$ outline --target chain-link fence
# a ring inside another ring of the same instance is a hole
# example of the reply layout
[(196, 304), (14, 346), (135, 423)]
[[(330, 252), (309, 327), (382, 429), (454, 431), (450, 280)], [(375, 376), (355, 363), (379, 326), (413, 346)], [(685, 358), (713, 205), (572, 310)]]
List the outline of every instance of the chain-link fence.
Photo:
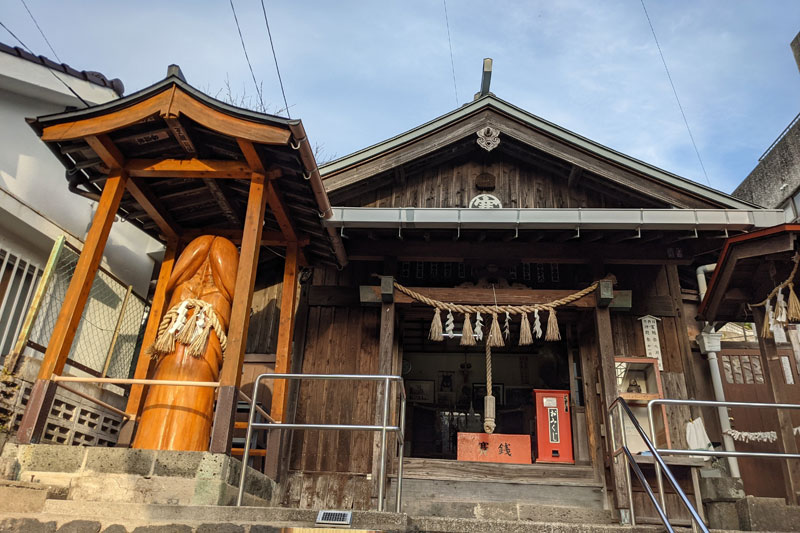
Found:
[[(106, 377), (127, 378), (132, 376), (134, 364), (139, 348), (150, 306), (127, 286), (101, 268), (94, 279), (68, 358), (68, 364), (94, 375)], [(35, 317), (29, 327), (21, 332), (23, 345), (35, 351), (44, 352), (52, 334), (71, 279), (78, 261), (79, 252), (61, 240), (55, 246), (42, 281), (46, 285), (38, 287), (42, 297), (34, 302), (29, 312)]]

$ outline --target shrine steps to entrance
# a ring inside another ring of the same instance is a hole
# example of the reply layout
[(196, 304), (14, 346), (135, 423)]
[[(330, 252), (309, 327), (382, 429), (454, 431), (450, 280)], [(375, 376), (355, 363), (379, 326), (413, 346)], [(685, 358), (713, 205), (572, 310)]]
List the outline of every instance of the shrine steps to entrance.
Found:
[[(404, 463), (402, 511), (414, 516), (445, 517), (475, 519), (482, 518), (604, 524), (612, 524), (613, 516), (605, 507), (606, 499), (602, 482), (596, 481), (592, 467), (580, 465), (542, 464), (525, 465), (466, 462), (410, 458)], [(390, 509), (394, 506), (397, 479), (392, 479), (389, 495)]]

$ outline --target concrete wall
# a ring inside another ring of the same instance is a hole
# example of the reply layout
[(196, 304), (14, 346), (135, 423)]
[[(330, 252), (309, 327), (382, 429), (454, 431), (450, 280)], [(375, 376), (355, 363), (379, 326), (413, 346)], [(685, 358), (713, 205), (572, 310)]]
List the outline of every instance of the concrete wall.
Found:
[(767, 208), (778, 208), (788, 199), (795, 194), (800, 186), (800, 121), (798, 121), (766, 156), (737, 188), (732, 194), (734, 197), (760, 205)]
[[(0, 233), (6, 245), (28, 255), (27, 259), (44, 264), (54, 240), (61, 233), (67, 233), (78, 246), (86, 234), (96, 207), (95, 203), (68, 191), (63, 167), (25, 122), (25, 118), (61, 112), (69, 105), (79, 107), (83, 105), (44, 67), (0, 52)], [(158, 253), (162, 248), (159, 243), (127, 222), (116, 221), (112, 229), (104, 258), (104, 265), (125, 283), (133, 285), (136, 292), (146, 295), (154, 264), (148, 253)], [(61, 73), (60, 77), (90, 103), (102, 103), (118, 97), (113, 91)]]

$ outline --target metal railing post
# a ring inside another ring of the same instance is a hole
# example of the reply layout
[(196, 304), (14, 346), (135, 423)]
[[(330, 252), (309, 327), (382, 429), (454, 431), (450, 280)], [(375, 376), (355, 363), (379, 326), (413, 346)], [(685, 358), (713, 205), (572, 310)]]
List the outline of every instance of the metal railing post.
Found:
[[(664, 485), (660, 466), (655, 462), (655, 471), (660, 502), (666, 513), (665, 496)], [(647, 408), (650, 433), (651, 437), (655, 440), (655, 430), (654, 417), (653, 419), (650, 405), (648, 404)]]
[[(399, 434), (400, 440), (397, 479), (396, 502), (396, 512), (401, 513), (402, 486), (403, 472), (404, 451), (405, 431), (406, 405), (406, 398), (404, 389), (400, 386), (401, 397), (400, 418), (399, 422), (400, 432)], [(397, 382), (399, 387), (402, 383), (401, 382)]]
[[(626, 471), (626, 486), (629, 506), (630, 524), (632, 526), (636, 526), (635, 513), (634, 509), (632, 485), (630, 471), (630, 465), (626, 464), (625, 473)], [(621, 438), (623, 448), (627, 450), (627, 439), (623, 412), (619, 407), (617, 410), (619, 414)]]
[(250, 409), (248, 415), (248, 422), (242, 460), (239, 487), (237, 495), (236, 506), (240, 507), (242, 504), (245, 488), (246, 475), (247, 471), (250, 451), (250, 446), (253, 428), (253, 423), (256, 411), (256, 406), (258, 395), (258, 388), (261, 380), (264, 374), (258, 376), (254, 382), (252, 396), (250, 404)]
[(390, 393), (389, 386), (389, 378), (384, 379), (384, 400), (381, 435), (381, 443), (379, 473), (378, 500), (378, 511), (383, 511), (384, 506), (386, 471), (386, 448), (389, 402)]

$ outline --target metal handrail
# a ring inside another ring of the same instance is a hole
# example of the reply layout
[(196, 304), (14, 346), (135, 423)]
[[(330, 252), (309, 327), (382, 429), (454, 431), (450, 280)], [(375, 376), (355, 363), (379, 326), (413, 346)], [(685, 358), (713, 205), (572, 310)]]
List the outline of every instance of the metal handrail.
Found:
[[(654, 435), (654, 420), (652, 413), (653, 405), (679, 405), (713, 407), (767, 408), (772, 409), (800, 409), (800, 404), (719, 401), (668, 399), (655, 399), (648, 402), (647, 408), (650, 431)], [(751, 452), (707, 450), (691, 450), (657, 449), (658, 454), (715, 457), (753, 457), (762, 458), (795, 459), (800, 458), (800, 453), (760, 452)], [(657, 464), (656, 469), (656, 476), (658, 484), (660, 499), (663, 506), (664, 500), (664, 492), (660, 469)]]
[[(269, 429), (273, 428), (365, 431), (381, 431), (381, 436), (378, 495), (378, 511), (383, 511), (386, 475), (386, 443), (388, 430), (397, 433), (399, 438), (396, 504), (396, 512), (400, 513), (401, 505), (406, 401), (406, 396), (402, 377), (390, 375), (326, 374), (259, 374), (254, 382), (243, 455), (236, 506), (241, 507), (244, 495), (247, 468), (253, 429)], [(383, 392), (384, 390), (382, 425), (309, 424), (283, 423), (274, 422), (264, 423), (254, 423), (259, 384), (266, 379), (276, 379), (299, 380), (303, 379), (324, 380), (377, 381), (383, 382)], [(388, 426), (390, 387), (391, 382), (399, 384), (398, 389), (401, 397), (399, 426)]]
[[(663, 524), (669, 533), (673, 533), (674, 529), (670, 523), (666, 513), (663, 500), (659, 503), (645, 479), (638, 464), (628, 448), (624, 420), (622, 413), (626, 414), (653, 457), (657, 470), (661, 468), (684, 506), (689, 512), (693, 521), (692, 526), (697, 526), (704, 533), (710, 532), (695, 508), (691, 503), (657, 449), (641, 426), (625, 400), (620, 396), (609, 406), (609, 415), (617, 405), (622, 408), (620, 415), (622, 441), (622, 449), (628, 462), (645, 488), (647, 494), (656, 509)], [(630, 516), (632, 525), (636, 525), (630, 478), (630, 470), (626, 467), (626, 474)], [(613, 427), (610, 427), (612, 447), (616, 453), (617, 447)]]

